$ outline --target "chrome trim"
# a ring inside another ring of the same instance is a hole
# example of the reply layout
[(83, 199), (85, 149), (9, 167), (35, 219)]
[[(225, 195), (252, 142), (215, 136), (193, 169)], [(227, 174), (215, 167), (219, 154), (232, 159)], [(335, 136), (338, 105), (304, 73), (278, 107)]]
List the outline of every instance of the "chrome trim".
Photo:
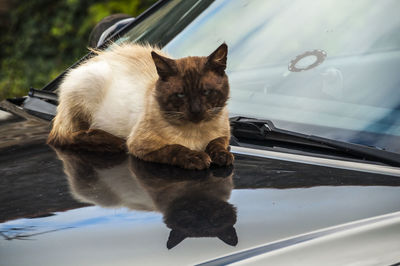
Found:
[(251, 258), (284, 248), (309, 241), (326, 236), (344, 231), (349, 230), (382, 222), (386, 222), (392, 220), (398, 223), (400, 222), (400, 212), (397, 212), (388, 214), (365, 219), (336, 226), (308, 233), (294, 237), (286, 239), (281, 240), (242, 251), (208, 261), (195, 265), (208, 265), (206, 266), (226, 265), (235, 263)]
[(243, 147), (235, 146), (231, 146), (231, 151), (236, 154), (247, 155), (265, 158), (294, 162), (315, 165), (321, 166), (338, 168), (348, 170), (352, 170), (364, 172), (395, 176), (400, 176), (400, 168), (382, 165), (378, 165), (358, 162), (345, 161), (302, 155), (287, 153), (272, 151), (255, 149)]

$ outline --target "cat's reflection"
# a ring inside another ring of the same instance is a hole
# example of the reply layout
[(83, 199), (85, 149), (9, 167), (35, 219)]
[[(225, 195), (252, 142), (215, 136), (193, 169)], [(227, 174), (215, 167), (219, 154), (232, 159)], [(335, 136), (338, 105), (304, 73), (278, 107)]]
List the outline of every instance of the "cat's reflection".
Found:
[(227, 202), (233, 187), (232, 174), (232, 167), (226, 168), (212, 168), (201, 171), (187, 170), (172, 166), (145, 162), (124, 154), (113, 154), (60, 150), (56, 149), (57, 154), (64, 164), (64, 170), (67, 176), (72, 195), (79, 201), (99, 205), (105, 207), (127, 207), (133, 210), (158, 211), (162, 213), (166, 226), (171, 229), (167, 244), (168, 249), (173, 248), (188, 237), (217, 237), (227, 244), (234, 246), (238, 243), (236, 232), (233, 226), (236, 222), (236, 210), (234, 206)]
[(78, 201), (98, 205), (104, 207), (126, 207), (133, 210), (153, 211), (157, 209), (149, 195), (142, 187), (135, 177), (133, 177), (129, 169), (129, 159), (127, 155), (123, 153), (99, 153), (79, 151), (60, 150), (56, 149), (57, 155), (62, 160), (72, 196)]
[(131, 157), (130, 160), (130, 166), (133, 174), (134, 174), (153, 200), (159, 211), (163, 213), (165, 223), (171, 230), (167, 245), (168, 248), (172, 248), (188, 237), (217, 237), (229, 245), (236, 245), (238, 241), (236, 232), (233, 226), (236, 222), (236, 208), (227, 202), (233, 187), (232, 174), (232, 167), (211, 169), (200, 171), (193, 171), (159, 164), (147, 163)]

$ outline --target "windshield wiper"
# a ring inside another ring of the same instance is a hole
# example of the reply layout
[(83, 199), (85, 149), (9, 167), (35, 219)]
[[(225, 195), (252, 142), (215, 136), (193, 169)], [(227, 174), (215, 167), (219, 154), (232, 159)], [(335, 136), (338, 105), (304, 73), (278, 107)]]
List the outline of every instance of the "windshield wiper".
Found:
[(393, 166), (400, 166), (400, 154), (387, 151), (372, 147), (325, 138), (312, 135), (308, 135), (278, 128), (275, 127), (272, 121), (237, 116), (230, 118), (231, 130), (233, 137), (239, 138), (258, 140), (264, 141), (267, 140), (306, 145), (323, 148), (329, 148), (354, 156), (373, 161), (381, 162)]

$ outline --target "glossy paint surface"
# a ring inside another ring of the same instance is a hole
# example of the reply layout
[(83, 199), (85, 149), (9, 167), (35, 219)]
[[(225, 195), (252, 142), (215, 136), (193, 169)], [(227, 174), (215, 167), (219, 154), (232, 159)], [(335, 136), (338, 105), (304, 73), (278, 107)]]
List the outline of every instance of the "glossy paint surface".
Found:
[[(99, 154), (53, 150), (38, 139), (33, 143), (3, 148), (0, 154), (1, 222), (0, 256), (4, 265), (145, 265), (184, 265), (200, 263), (248, 249), (341, 224), (400, 211), (400, 180), (397, 176), (382, 175), (245, 155), (237, 155), (234, 168), (215, 168), (205, 171), (189, 171), (164, 165), (145, 163), (125, 155)], [(173, 215), (189, 216), (183, 226), (185, 238), (168, 250), (167, 243), (171, 237), (171, 225), (167, 226), (166, 221), (183, 222)], [(222, 232), (232, 225), (237, 238), (236, 247), (232, 241), (232, 236), (221, 236)], [(205, 206), (205, 210), (188, 214), (198, 205)], [(234, 211), (222, 213), (217, 205)], [(220, 220), (212, 231), (214, 219)], [(198, 233), (192, 225), (203, 230)], [(182, 209), (172, 211), (177, 206)]]

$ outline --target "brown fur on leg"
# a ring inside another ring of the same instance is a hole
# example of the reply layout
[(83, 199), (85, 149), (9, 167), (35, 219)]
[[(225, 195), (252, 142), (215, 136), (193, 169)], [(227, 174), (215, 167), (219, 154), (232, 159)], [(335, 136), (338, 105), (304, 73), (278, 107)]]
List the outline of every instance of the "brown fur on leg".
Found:
[(208, 168), (210, 164), (211, 160), (209, 156), (205, 152), (201, 151), (197, 151), (191, 150), (181, 145), (177, 144), (167, 145), (162, 148), (147, 154), (141, 158), (146, 161), (150, 161), (154, 162), (171, 164), (172, 165), (176, 165), (186, 169), (195, 169), (200, 170)]
[(69, 145), (73, 143), (73, 132), (84, 131), (88, 130), (90, 125), (89, 126), (90, 116), (85, 114), (85, 112), (80, 107), (75, 107), (74, 112), (67, 108), (66, 107), (61, 101), (57, 109), (57, 114), (53, 121), (52, 128), (46, 143), (54, 147), (64, 147)]
[(88, 129), (90, 130), (74, 132), (72, 135), (72, 139), (73, 141), (71, 145), (72, 148), (85, 149), (83, 150), (106, 152), (121, 152), (126, 151), (126, 147), (125, 140), (121, 138), (115, 136), (105, 131), (98, 129)]
[[(81, 150), (101, 152), (126, 152), (126, 147), (125, 140), (121, 138), (115, 136), (105, 131), (98, 129), (91, 129), (87, 130), (82, 130), (72, 133), (70, 137), (67, 142), (60, 145), (52, 145), (70, 149), (77, 150)], [(51, 145), (53, 144), (49, 143)]]
[(234, 158), (233, 154), (229, 151), (228, 150), (228, 138), (226, 137), (220, 137), (211, 141), (207, 146), (205, 152), (210, 155), (212, 162), (216, 164), (221, 166), (230, 165), (234, 162)]

